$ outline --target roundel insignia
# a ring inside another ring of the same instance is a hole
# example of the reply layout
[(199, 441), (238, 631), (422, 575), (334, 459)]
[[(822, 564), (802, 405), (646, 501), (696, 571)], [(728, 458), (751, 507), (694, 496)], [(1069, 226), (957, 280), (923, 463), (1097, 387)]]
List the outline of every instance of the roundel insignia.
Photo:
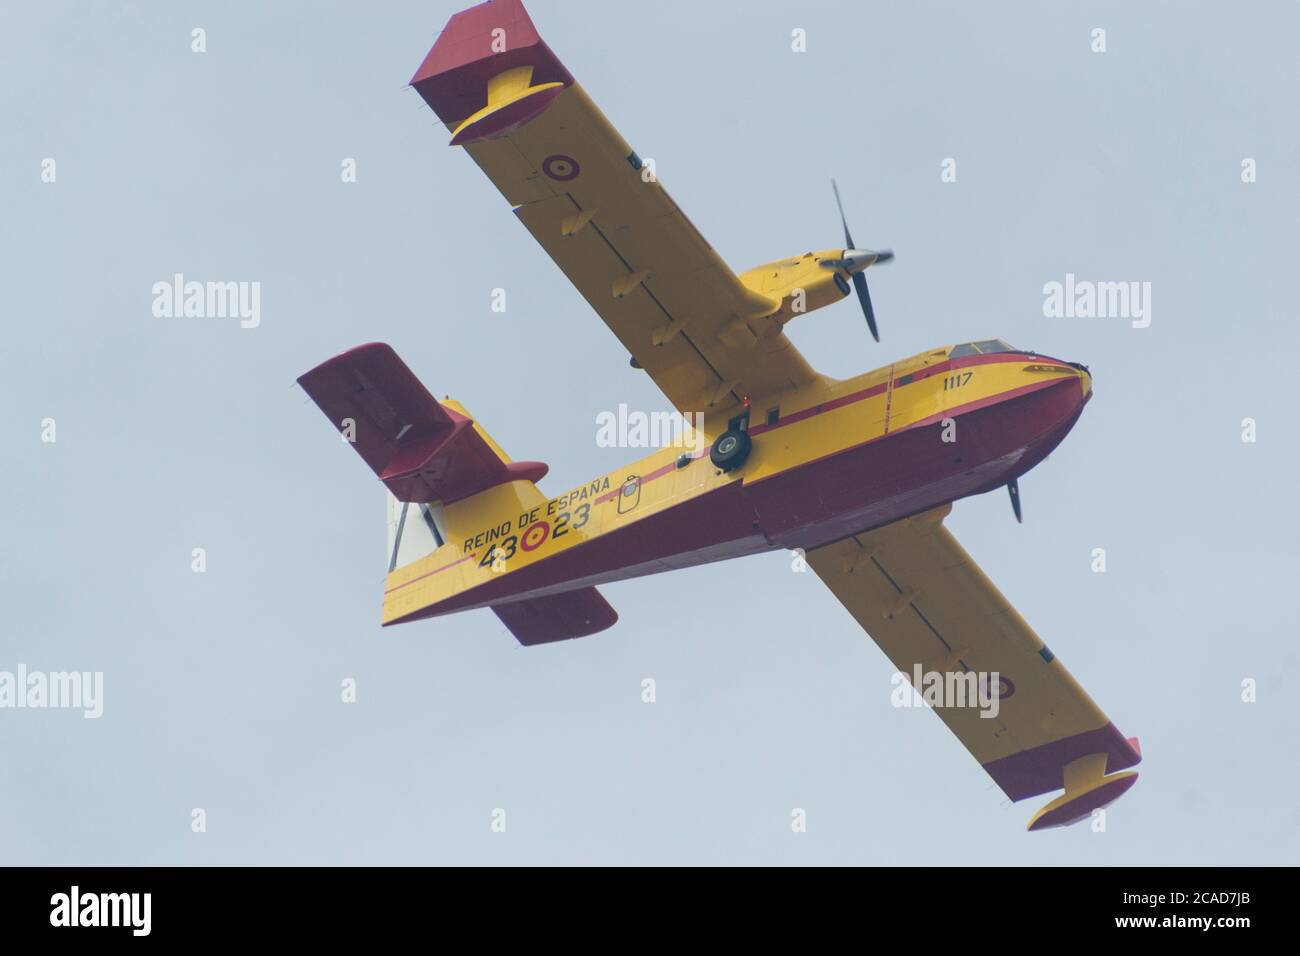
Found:
[(531, 551), (542, 545), (547, 538), (550, 530), (549, 523), (544, 520), (540, 520), (528, 527), (523, 533), (520, 544), (523, 550)]
[(542, 170), (550, 178), (557, 181), (566, 182), (575, 179), (579, 174), (580, 168), (577, 162), (571, 157), (561, 154), (554, 154), (546, 158), (542, 164)]
[[(1004, 700), (1009, 698), (1014, 695), (1016, 689), (1014, 683), (1007, 677), (999, 674), (998, 683), (996, 690), (996, 695), (999, 700)], [(982, 676), (981, 683), (986, 696), (993, 696), (990, 692), (988, 674)]]

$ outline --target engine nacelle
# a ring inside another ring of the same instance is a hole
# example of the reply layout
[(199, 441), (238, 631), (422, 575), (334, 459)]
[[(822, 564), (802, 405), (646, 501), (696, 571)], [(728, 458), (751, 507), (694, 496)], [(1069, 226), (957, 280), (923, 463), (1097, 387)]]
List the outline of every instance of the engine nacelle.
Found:
[(841, 300), (851, 293), (850, 280), (841, 269), (823, 265), (824, 261), (841, 259), (843, 249), (830, 249), (766, 263), (740, 274), (739, 278), (746, 287), (780, 304), (776, 310), (763, 318), (775, 321), (782, 325), (796, 317)]

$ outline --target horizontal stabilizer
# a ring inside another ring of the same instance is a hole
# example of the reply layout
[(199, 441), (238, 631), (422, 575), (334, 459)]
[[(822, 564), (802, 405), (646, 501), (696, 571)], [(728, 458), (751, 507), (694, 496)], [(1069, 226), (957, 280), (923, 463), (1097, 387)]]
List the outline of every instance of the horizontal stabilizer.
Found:
[(520, 643), (526, 646), (560, 641), (591, 635), (612, 626), (617, 620), (617, 614), (595, 587), (588, 588), (497, 606), (491, 608)]
[(416, 503), (453, 502), (505, 482), (517, 480), (538, 481), (547, 473), (547, 465), (537, 462), (510, 462), (481, 435), (470, 418), (437, 402), (390, 346), (379, 342), (357, 347), (327, 361), (301, 376), (297, 381), (399, 501)]

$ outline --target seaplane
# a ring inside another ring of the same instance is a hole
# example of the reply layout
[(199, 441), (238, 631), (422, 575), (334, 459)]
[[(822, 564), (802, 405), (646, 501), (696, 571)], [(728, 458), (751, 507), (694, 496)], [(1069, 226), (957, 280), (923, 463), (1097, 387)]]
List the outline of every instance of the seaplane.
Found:
[(489, 607), (520, 644), (534, 646), (595, 635), (614, 626), (618, 616), (598, 589), (603, 584), (781, 549), (795, 551), (902, 674), (940, 674), (982, 682), (977, 699), (996, 694), (998, 707), (935, 706), (935, 712), (1011, 801), (1062, 791), (1031, 816), (1029, 831), (1085, 821), (1136, 783), (1139, 744), (1123, 735), (943, 525), (954, 501), (1007, 488), (1016, 519), (1022, 518), (1018, 481), (1064, 440), (1093, 394), (1086, 366), (1013, 347), (998, 337), (939, 347), (841, 381), (813, 370), (784, 330), (806, 314), (855, 296), (873, 338), (880, 339), (866, 274), (893, 254), (858, 246), (835, 188), (844, 243), (735, 272), (728, 266), (547, 45), (519, 0), (491, 0), (452, 15), (410, 82), (444, 127), (450, 146), (467, 154), (497, 187), (512, 211), (626, 349), (633, 374), (648, 374), (670, 403), (704, 432), (692, 448), (669, 447), (560, 493), (541, 490), (547, 464), (511, 459), (466, 408), (450, 398), (438, 401), (387, 343), (362, 344), (302, 374), (299, 384), (388, 489), (390, 543), (381, 624), (394, 625)]

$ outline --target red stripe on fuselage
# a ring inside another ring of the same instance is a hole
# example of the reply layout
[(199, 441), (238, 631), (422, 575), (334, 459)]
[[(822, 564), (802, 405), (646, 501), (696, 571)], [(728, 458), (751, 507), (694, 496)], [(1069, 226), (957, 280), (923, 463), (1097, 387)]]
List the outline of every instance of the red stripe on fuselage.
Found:
[[(678, 470), (678, 463), (674, 461), (662, 466), (643, 476), (639, 476), (639, 484), (643, 486), (648, 482), (664, 476)], [(622, 494), (623, 484), (616, 488), (596, 498), (594, 503), (599, 504), (617, 499)], [(705, 452), (701, 451), (690, 454), (693, 461), (703, 456)]]
[(947, 360), (904, 375), (909, 381), (901, 385), (892, 375), (890, 380), (856, 391), (782, 417), (774, 424), (763, 423), (751, 426), (748, 430), (751, 437), (808, 419), (823, 413), (856, 403), (886, 392), (892, 380), (896, 388), (904, 388), (924, 379), (956, 369), (977, 365), (1011, 362), (1031, 361), (1060, 365), (1063, 371), (1073, 371), (1072, 367), (1060, 360), (1029, 353), (992, 353), (967, 356)]
[[(1026, 395), (1070, 380), (1061, 378), (1053, 378), (1025, 385), (945, 410), (892, 432), (880, 434), (855, 445), (848, 446), (817, 458), (802, 462), (795, 468), (803, 468), (848, 452), (856, 450), (879, 441), (959, 415), (980, 410), (994, 404)], [(747, 480), (745, 485), (753, 485), (784, 476), (785, 472), (779, 472), (759, 479)]]
[(425, 573), (411, 580), (385, 590), (385, 595), (396, 591), (455, 566), (465, 561), (477, 558), (477, 552), (473, 552), (468, 555)]

